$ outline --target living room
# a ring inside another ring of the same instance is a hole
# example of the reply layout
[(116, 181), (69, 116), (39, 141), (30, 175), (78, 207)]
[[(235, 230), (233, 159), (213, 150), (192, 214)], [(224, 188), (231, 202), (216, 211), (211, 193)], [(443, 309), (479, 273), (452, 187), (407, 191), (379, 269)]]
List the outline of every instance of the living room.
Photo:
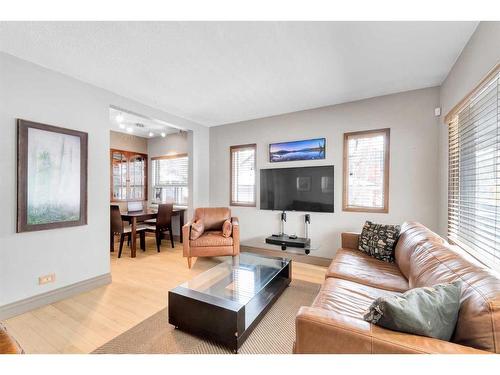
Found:
[(142, 359), (132, 354), (188, 354), (236, 354), (236, 358), (276, 358), (279, 354), (310, 367), (308, 354), (498, 354), (500, 346), (500, 192), (500, 22), (487, 16), (478, 21), (459, 16), (441, 21), (364, 21), (240, 21), (39, 21), (0, 21), (1, 122), (0, 157), (6, 173), (0, 182), (4, 198), (0, 237), (0, 353), (33, 354), (102, 354), (111, 365), (118, 362), (114, 353)]

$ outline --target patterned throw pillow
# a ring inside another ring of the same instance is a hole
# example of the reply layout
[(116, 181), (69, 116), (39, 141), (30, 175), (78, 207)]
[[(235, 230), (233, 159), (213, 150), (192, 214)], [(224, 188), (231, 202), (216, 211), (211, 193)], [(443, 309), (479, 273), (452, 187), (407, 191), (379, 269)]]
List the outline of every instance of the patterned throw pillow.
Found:
[(400, 225), (390, 225), (376, 224), (369, 221), (366, 221), (359, 239), (359, 243), (358, 248), (371, 256), (386, 262), (394, 262), (394, 257), (395, 243), (396, 243), (400, 233)]
[(225, 220), (223, 224), (222, 231), (223, 236), (227, 238), (231, 236), (232, 232), (232, 224), (230, 220)]
[(414, 334), (449, 341), (454, 332), (459, 313), (462, 281), (456, 281), (452, 283), (439, 284), (432, 287), (426, 287), (411, 289), (403, 294), (388, 298), (384, 297), (378, 298), (373, 302), (364, 316), (364, 320), (391, 330)]
[(202, 220), (196, 220), (196, 221), (192, 223), (191, 228), (190, 236), (190, 240), (195, 240), (199, 238), (203, 233), (204, 231), (204, 225)]

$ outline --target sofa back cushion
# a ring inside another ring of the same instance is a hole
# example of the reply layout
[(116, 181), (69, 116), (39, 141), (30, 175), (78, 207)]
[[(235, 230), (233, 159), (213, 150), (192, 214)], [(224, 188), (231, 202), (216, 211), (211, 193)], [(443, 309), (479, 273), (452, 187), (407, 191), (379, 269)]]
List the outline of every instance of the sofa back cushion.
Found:
[(215, 230), (222, 231), (222, 227), (225, 220), (230, 220), (231, 216), (231, 212), (229, 208), (225, 207), (211, 207), (209, 208), (196, 208), (194, 216), (194, 221), (199, 219), (203, 221), (205, 231), (206, 230)]
[(425, 242), (430, 242), (445, 243), (445, 240), (418, 222), (405, 222), (401, 227), (401, 232), (395, 248), (395, 261), (403, 275), (408, 279), (410, 274), (410, 257), (412, 253), (419, 244)]
[(410, 259), (411, 264), (409, 282), (410, 288), (429, 286), (444, 283), (453, 282), (458, 280), (462, 281), (461, 306), (455, 331), (451, 341), (460, 344), (500, 354), (500, 274), (482, 265), (463, 250), (447, 243), (430, 242), (420, 243), (412, 253)]

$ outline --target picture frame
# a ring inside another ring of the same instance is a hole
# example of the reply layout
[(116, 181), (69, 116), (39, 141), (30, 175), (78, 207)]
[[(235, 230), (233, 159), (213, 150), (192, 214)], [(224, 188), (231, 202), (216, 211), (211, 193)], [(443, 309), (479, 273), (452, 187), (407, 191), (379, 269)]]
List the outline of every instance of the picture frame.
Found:
[(299, 161), (308, 160), (320, 160), (326, 158), (326, 138), (315, 138), (311, 139), (295, 141), (273, 143), (269, 144), (269, 162), (273, 163), (276, 162)]
[(86, 225), (87, 221), (87, 179), (88, 157), (88, 133), (54, 126), (21, 119), (17, 119), (17, 233)]

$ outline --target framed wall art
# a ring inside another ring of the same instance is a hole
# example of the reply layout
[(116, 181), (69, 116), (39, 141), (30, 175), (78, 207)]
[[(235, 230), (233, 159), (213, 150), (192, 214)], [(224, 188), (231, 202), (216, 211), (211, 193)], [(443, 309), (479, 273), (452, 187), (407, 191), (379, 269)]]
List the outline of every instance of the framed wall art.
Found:
[(87, 171), (88, 133), (17, 119), (17, 232), (24, 232), (83, 225), (87, 225)]
[(314, 139), (276, 143), (269, 144), (269, 161), (273, 162), (298, 161), (303, 160), (308, 160), (325, 159), (326, 155), (326, 138), (318, 138)]

